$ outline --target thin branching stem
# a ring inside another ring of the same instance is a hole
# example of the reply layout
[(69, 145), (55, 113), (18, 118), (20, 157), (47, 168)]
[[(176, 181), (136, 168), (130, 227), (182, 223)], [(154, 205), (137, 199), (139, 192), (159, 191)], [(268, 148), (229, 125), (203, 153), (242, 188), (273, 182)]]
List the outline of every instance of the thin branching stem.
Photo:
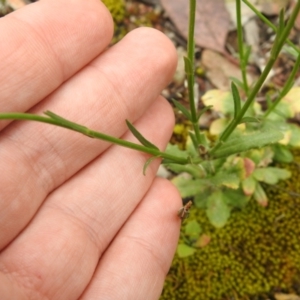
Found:
[(194, 69), (194, 57), (195, 47), (194, 36), (195, 22), (196, 4), (196, 0), (190, 0), (189, 17), (189, 24), (188, 41), (187, 45), (188, 59), (190, 63), (192, 70), (192, 71), (187, 73), (188, 90), (189, 94), (189, 99), (191, 114), (192, 122), (197, 141), (200, 145), (203, 143), (199, 128), (197, 114), (197, 110), (195, 104), (194, 81), (195, 83), (194, 74), (195, 74)]
[(69, 129), (83, 134), (91, 138), (95, 138), (115, 144), (132, 149), (136, 150), (169, 160), (179, 164), (188, 164), (188, 159), (186, 158), (179, 157), (151, 148), (145, 147), (145, 146), (120, 139), (98, 132), (90, 129), (84, 126), (70, 121), (58, 116), (60, 119), (55, 119), (45, 116), (41, 116), (33, 114), (25, 113), (0, 113), (0, 120), (8, 119), (12, 120), (27, 120), (41, 122), (50, 124)]
[(300, 64), (300, 54), (299, 54), (296, 61), (292, 71), (289, 76), (285, 84), (277, 98), (268, 108), (264, 115), (264, 118), (268, 118), (266, 117), (274, 110), (281, 100), (289, 91), (292, 86), (294, 79), (296, 75), (299, 70)]
[[(277, 33), (277, 29), (275, 25), (271, 22), (259, 11), (247, 0), (242, 0), (259, 18)], [(300, 55), (300, 51), (299, 47), (298, 47), (292, 42), (288, 39), (287, 38), (286, 43), (290, 46)]]
[(245, 55), (243, 39), (243, 29), (242, 25), (241, 8), (241, 0), (236, 0), (236, 14), (237, 24), (238, 42), (239, 56), (240, 60), (240, 64), (242, 75), (244, 89), (247, 96), (248, 96), (249, 92), (249, 86), (248, 84), (246, 72), (247, 62), (245, 58)]
[(297, 16), (300, 10), (300, 1), (298, 1), (291, 15), (289, 20), (279, 36), (276, 41), (272, 48), (270, 58), (266, 66), (255, 85), (251, 91), (244, 105), (241, 110), (236, 117), (231, 122), (221, 135), (218, 141), (215, 146), (211, 149), (210, 154), (213, 154), (229, 137), (240, 122), (254, 100), (259, 91), (263, 85), (277, 58), (295, 22)]

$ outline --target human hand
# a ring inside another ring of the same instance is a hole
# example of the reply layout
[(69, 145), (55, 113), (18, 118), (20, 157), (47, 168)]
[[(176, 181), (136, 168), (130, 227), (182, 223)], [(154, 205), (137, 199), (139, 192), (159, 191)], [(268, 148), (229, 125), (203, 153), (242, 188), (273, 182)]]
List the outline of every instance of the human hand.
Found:
[[(160, 161), (153, 161), (143, 177), (142, 169), (148, 155), (93, 139), (65, 129), (45, 124), (22, 121), (8, 122), (0, 121), (0, 146), (1, 167), (0, 182), (0, 300), (31, 299), (131, 299), (158, 299), (177, 244), (180, 222), (176, 214), (181, 202), (178, 192), (167, 180), (154, 178)], [(46, 110), (50, 110), (64, 117), (104, 133), (133, 141), (137, 141), (126, 128), (125, 119), (129, 119), (148, 139), (163, 149), (166, 145), (172, 131), (174, 119), (170, 106), (159, 94), (171, 79), (176, 63), (176, 53), (170, 41), (162, 34), (152, 29), (141, 28), (127, 35), (121, 42), (106, 51), (112, 35), (113, 24), (108, 12), (99, 0), (46, 0), (42, 0), (0, 19), (1, 94), (0, 105), (2, 112), (24, 111), (41, 114)]]

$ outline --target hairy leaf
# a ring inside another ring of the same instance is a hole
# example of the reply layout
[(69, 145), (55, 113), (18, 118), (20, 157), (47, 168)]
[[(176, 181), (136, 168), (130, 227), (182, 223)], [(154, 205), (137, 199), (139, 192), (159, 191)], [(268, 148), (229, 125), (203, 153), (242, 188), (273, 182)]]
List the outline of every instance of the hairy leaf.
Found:
[(226, 203), (226, 200), (222, 191), (215, 191), (209, 198), (207, 204), (207, 208), (206, 213), (210, 221), (215, 227), (220, 228), (224, 226), (230, 216), (231, 211), (229, 207)]
[(185, 227), (185, 234), (191, 238), (198, 238), (201, 232), (201, 228), (199, 223), (195, 220), (190, 220), (192, 221), (188, 221)]
[(285, 145), (277, 144), (275, 145), (274, 145), (272, 149), (273, 149), (274, 153), (274, 160), (278, 162), (286, 163), (290, 163), (292, 162), (294, 158), (292, 153), (291, 152)]
[(285, 169), (282, 169), (274, 167), (269, 167), (265, 168), (260, 168), (255, 170), (252, 175), (256, 180), (267, 183), (272, 185), (278, 183), (279, 180), (283, 180), (288, 178), (291, 176), (291, 172)]
[(172, 182), (178, 189), (182, 198), (193, 196), (200, 193), (206, 189), (207, 187), (208, 186), (203, 184), (204, 182), (208, 183), (207, 180), (200, 180), (202, 179), (193, 180), (190, 178), (186, 178), (182, 176), (177, 176), (171, 180)]
[(229, 207), (237, 208), (241, 209), (245, 207), (246, 203), (247, 204), (251, 197), (247, 195), (244, 195), (242, 189), (238, 188), (240, 189), (235, 190), (231, 189), (226, 189), (223, 191), (223, 195), (225, 199), (227, 205), (229, 205)]
[(218, 158), (234, 154), (239, 153), (252, 149), (256, 148), (260, 148), (279, 141), (283, 138), (283, 134), (279, 131), (271, 130), (267, 130), (269, 131), (265, 131), (257, 132), (253, 133), (242, 136), (233, 137), (223, 144), (219, 149), (215, 151), (214, 156)]

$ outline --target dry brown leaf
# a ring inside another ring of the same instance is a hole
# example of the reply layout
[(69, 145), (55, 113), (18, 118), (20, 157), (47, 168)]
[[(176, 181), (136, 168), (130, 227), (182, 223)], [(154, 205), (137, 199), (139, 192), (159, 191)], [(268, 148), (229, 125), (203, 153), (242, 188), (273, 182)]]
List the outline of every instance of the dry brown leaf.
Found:
[[(215, 0), (211, 1), (203, 0), (197, 0), (197, 2), (195, 32), (195, 42), (199, 47), (208, 48), (223, 53), (225, 52), (224, 47), (230, 23), (229, 18), (229, 14), (227, 11), (223, 0)], [(188, 33), (188, 26), (189, 4), (188, 0), (161, 0), (161, 4), (182, 35), (187, 39)]]
[[(230, 86), (230, 81), (231, 81), (230, 77), (234, 77), (242, 80), (241, 72), (239, 67), (230, 62), (224, 57), (218, 53), (211, 50), (203, 50), (201, 58), (201, 62), (206, 70), (206, 76), (211, 82), (214, 86), (221, 90), (229, 90)], [(253, 81), (253, 77), (248, 74), (247, 79), (248, 77), (248, 83), (250, 86)]]
[[(300, 14), (298, 14), (298, 15), (295, 22), (295, 27), (298, 29), (296, 30), (300, 30)], [(297, 0), (293, 0), (292, 3), (291, 8), (293, 9), (296, 4)]]
[(259, 0), (258, 3), (259, 8), (260, 6), (260, 11), (265, 14), (268, 15), (275, 15), (279, 14), (279, 13), (282, 8), (286, 8), (290, 1), (291, 0)]

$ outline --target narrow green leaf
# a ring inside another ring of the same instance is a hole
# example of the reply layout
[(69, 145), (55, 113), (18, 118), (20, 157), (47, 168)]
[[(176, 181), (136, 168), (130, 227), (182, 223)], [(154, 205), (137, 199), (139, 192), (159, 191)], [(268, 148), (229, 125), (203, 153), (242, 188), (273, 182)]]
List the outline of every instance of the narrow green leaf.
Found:
[(185, 72), (187, 75), (191, 75), (195, 72), (193, 72), (193, 68), (190, 60), (188, 57), (184, 57)]
[(278, 30), (277, 34), (280, 35), (281, 35), (285, 27), (284, 14), (284, 10), (283, 7), (280, 11), (279, 16), (279, 23)]
[(239, 87), (244, 90), (245, 89), (244, 85), (242, 81), (235, 77), (231, 77), (230, 75), (229, 79), (233, 82)]
[(185, 117), (189, 120), (192, 121), (191, 114), (187, 108), (186, 108), (179, 102), (174, 99), (172, 99), (173, 102), (177, 109), (182, 112)]
[[(197, 140), (195, 134), (193, 132), (189, 132), (189, 135), (195, 150), (195, 152), (197, 152), (198, 146)], [(194, 152), (193, 154), (195, 154)]]
[(244, 48), (244, 56), (245, 64), (246, 64), (248, 63), (251, 52), (251, 46), (245, 44), (243, 48)]
[(214, 156), (215, 158), (225, 157), (234, 154), (243, 152), (251, 149), (264, 147), (265, 146), (279, 141), (283, 139), (283, 135), (280, 131), (272, 130), (268, 130), (266, 131), (257, 131), (253, 133), (242, 136), (233, 137), (223, 144), (219, 149), (215, 151)]
[(134, 125), (127, 120), (126, 119), (126, 123), (129, 129), (132, 133), (141, 143), (143, 145), (149, 148), (156, 149), (154, 150), (159, 150), (159, 148), (150, 142), (145, 138), (142, 135), (134, 126), (132, 126)]
[(229, 207), (226, 203), (226, 199), (224, 198), (223, 193), (223, 192), (219, 190), (215, 192), (209, 197), (207, 204), (207, 208), (206, 213), (210, 221), (215, 227), (219, 228), (223, 227), (226, 223), (230, 216), (231, 211)]
[(234, 82), (231, 83), (231, 87), (234, 103), (234, 118), (236, 118), (241, 109), (241, 101), (239, 93), (237, 88), (235, 84), (234, 83)]
[(252, 122), (253, 123), (258, 123), (261, 121), (257, 118), (253, 117), (243, 117), (239, 123), (239, 124)]
[(182, 244), (178, 244), (177, 249), (177, 255), (181, 258), (187, 257), (193, 255), (196, 250), (196, 249), (189, 246), (185, 244), (181, 243)]
[(154, 156), (150, 158), (146, 161), (146, 162), (143, 167), (143, 175), (146, 175), (146, 171), (148, 167), (151, 163), (152, 161), (160, 157), (158, 156)]
[(272, 102), (270, 95), (267, 94), (266, 97), (266, 101), (268, 109), (270, 106), (271, 108)]
[[(75, 129), (73, 130), (79, 129), (83, 129), (88, 130), (88, 128), (84, 126), (74, 123), (56, 114), (50, 111), (47, 111), (43, 113), (51, 118), (61, 123), (61, 125), (65, 127), (66, 128)], [(92, 137), (94, 136), (89, 136)]]
[(200, 117), (207, 111), (213, 108), (213, 105), (209, 105), (205, 107), (198, 112), (197, 117), (197, 121), (199, 121)]

